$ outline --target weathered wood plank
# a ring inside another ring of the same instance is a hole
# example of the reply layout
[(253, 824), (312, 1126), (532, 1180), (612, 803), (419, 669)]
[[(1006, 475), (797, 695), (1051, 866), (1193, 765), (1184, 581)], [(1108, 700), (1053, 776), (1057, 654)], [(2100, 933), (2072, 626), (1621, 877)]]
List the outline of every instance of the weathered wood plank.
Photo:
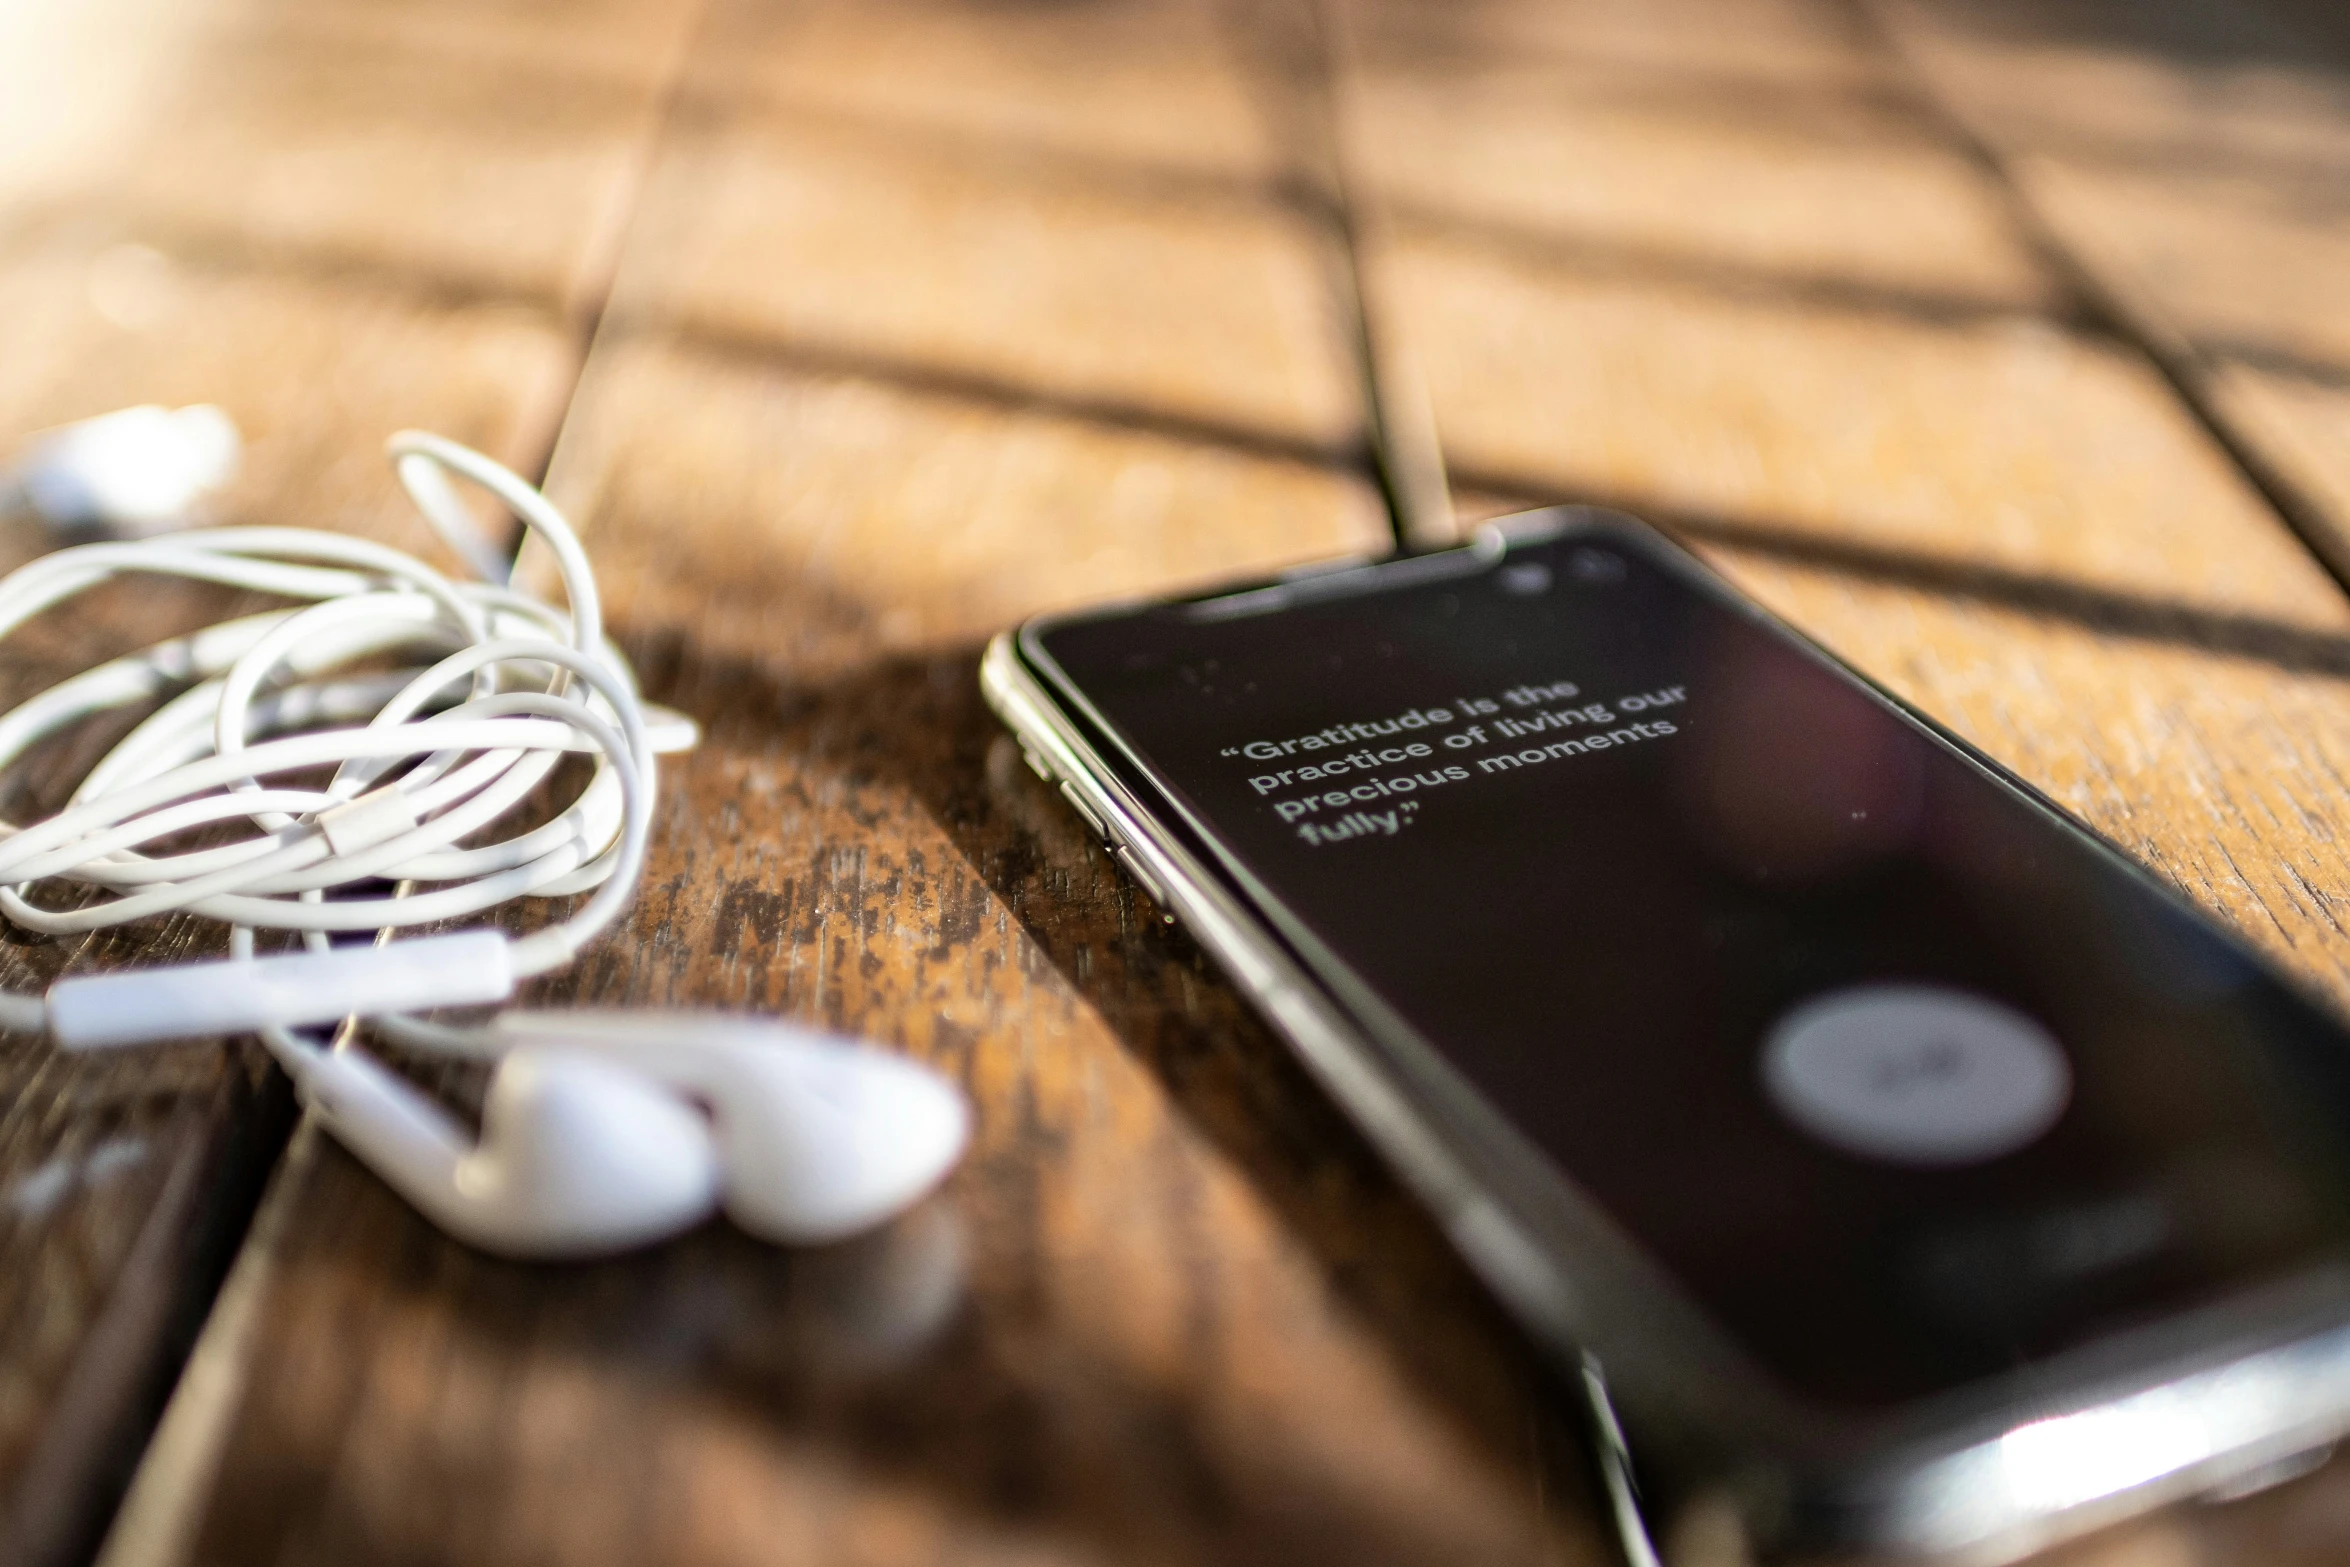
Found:
[[(1451, 7), (1366, 0), (1348, 7), (1358, 76), (1349, 95), (1360, 188), (1386, 198), (1395, 217), (1379, 295), (1425, 373), (1446, 456), (1470, 514), (1546, 499), (1614, 500), (1675, 527), (1759, 597), (2024, 773), (2335, 997), (2350, 1001), (2341, 680), (2350, 670), (2350, 606), (2133, 347), (2099, 336), (1999, 214), (2005, 199), (1843, 7), (1695, 2), (1658, 11), (1496, 4), (1456, 31)], [(2082, 1562), (2333, 1561), (2345, 1550), (2337, 1471), (2230, 1509), (2182, 1511), (2080, 1547)], [(1488, 179), (1494, 147), (1547, 180)], [(1934, 220), (1881, 221), (1932, 188)], [(1720, 187), (1673, 186), (1680, 168), (1723, 170)], [(2107, 100), (2076, 85), (2067, 100), (2091, 114)], [(1790, 234), (1776, 220), (1824, 214)]]
[[(619, 308), (705, 346), (1146, 426), (1330, 464), (1355, 456), (1362, 425), (1312, 226), (1284, 200), (1246, 76), (1218, 49), (1215, 12), (1188, 4), (1119, 5), (1055, 16), (1049, 29), (947, 4), (902, 8), (811, 6), (750, 19), (721, 8), (679, 106), (678, 134), (640, 223), (663, 236), (670, 263), (657, 275), (640, 267)], [(814, 90), (809, 81), (854, 83), (872, 58), (917, 62), (884, 108), (871, 91)], [(1091, 114), (1108, 83), (1124, 104), (1087, 143), (1026, 127)], [(919, 62), (942, 48), (971, 56), (960, 93), (935, 96)], [(1195, 151), (1185, 162), (1153, 149), (1137, 127), (1185, 127)], [(1023, 62), (980, 92), (998, 55)], [(991, 47), (956, 47), (964, 33), (995, 38)]]
[(2339, 281), (2350, 267), (2350, 224), (2339, 195), (2350, 175), (2350, 33), (2336, 8), (2285, 0), (2229, 5), (2177, 0), (2162, 4), (1950, 5), (1933, 0), (1890, 0), (1877, 9), (1936, 96), (2007, 167), (2021, 197), (2115, 313), (2148, 342), (2333, 562), (2338, 575), (2350, 566), (2350, 310)]
[[(42, 120), (0, 155), (0, 453), (39, 427), (137, 402), (219, 401), (251, 438), (246, 471), (216, 509), (224, 520), (342, 524), (423, 546), (378, 454), (384, 434), (420, 423), (534, 461), (577, 368), (578, 306), (602, 210), (625, 183), (630, 116), (644, 128), (659, 80), (624, 50), (594, 65), (597, 88), (563, 125), (561, 159), (514, 146), (513, 134), (557, 97), (562, 58), (540, 64), (540, 99), (513, 96), (493, 63), (467, 54), (527, 21), (466, 7), (413, 8), (405, 37), (360, 15), (152, 1), (18, 22), (0, 59), (0, 116)], [(31, 1564), (84, 1561), (98, 1541), (291, 1123), (291, 1103), (253, 1050), (199, 1047), (70, 1061), (29, 1040), (0, 1044), (0, 1560)], [(136, 646), (223, 607), (203, 594), (127, 590), (91, 601), (13, 644), (0, 679), (11, 699), (109, 652)], [(94, 942), (8, 944), (0, 954), (0, 985), (31, 988), (70, 964), (151, 960), (208, 950), (217, 936), (176, 924)], [(276, 161), (332, 163), (344, 193), (372, 182), (379, 202), (303, 203), (316, 227), (284, 234), (259, 196)], [(317, 32), (368, 25), (376, 30), (344, 50), (408, 60), (386, 98), (320, 89)], [(0, 546), (11, 565), (42, 545), (31, 524), (13, 519)], [(658, 36), (667, 8), (634, 7), (637, 40)], [(427, 169), (420, 143), (474, 149)], [(453, 235), (446, 254), (396, 237)], [(482, 217), (503, 212), (516, 227), (486, 233)], [(385, 190), (395, 168), (426, 176)]]
[(1792, 4), (1669, 5), (1595, 16), (1592, 6), (1534, 7), (1491, 3), (1466, 7), (1339, 6), (1352, 69), (1350, 148), (1394, 226), (1575, 275), (1691, 282), (1725, 292), (1839, 302), (1959, 318), (2046, 307), (2050, 288), (2008, 230), (1998, 198), (1897, 92), (1882, 63), (1836, 12)]
[(549, 995), (768, 1010), (880, 1038), (956, 1073), (979, 1105), (978, 1146), (941, 1198), (880, 1237), (831, 1251), (783, 1253), (716, 1226), (646, 1256), (574, 1271), (495, 1264), (444, 1242), (329, 1146), (290, 1171), (249, 1325), (253, 1345), (202, 1481), (120, 1561), (434, 1561), (1598, 1562), (1578, 1498), (1579, 1455), (1534, 1367), (1427, 1223), (1192, 947), (1153, 916), (977, 703), (975, 639), (1029, 610), (1384, 544), (1373, 493), (1353, 461), (1361, 422), (1312, 220), (1296, 211), (1212, 6), (1129, 4), (1037, 15), (954, 3), (768, 13), (724, 2), (714, 12), (553, 471), (555, 493), (587, 520), (618, 626), (656, 695), (702, 717), (709, 738), (672, 778), (638, 915)]

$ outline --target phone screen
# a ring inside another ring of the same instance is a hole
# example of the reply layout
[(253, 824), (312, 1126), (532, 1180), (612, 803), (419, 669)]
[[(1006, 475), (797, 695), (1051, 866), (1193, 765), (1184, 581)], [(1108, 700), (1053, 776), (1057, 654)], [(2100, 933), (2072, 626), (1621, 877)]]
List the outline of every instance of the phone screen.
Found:
[(1079, 694), (1143, 770), (1205, 826), (1210, 847), (1437, 1051), (1785, 1388), (1817, 1404), (1871, 1409), (1934, 1394), (2332, 1260), (2345, 1251), (2346, 1036), (2242, 948), (2054, 811), (1718, 587), (1644, 531), (1609, 527), (1445, 563), (1402, 585), (1340, 593), (1300, 587), (1056, 622), (1034, 635), (1047, 675)]

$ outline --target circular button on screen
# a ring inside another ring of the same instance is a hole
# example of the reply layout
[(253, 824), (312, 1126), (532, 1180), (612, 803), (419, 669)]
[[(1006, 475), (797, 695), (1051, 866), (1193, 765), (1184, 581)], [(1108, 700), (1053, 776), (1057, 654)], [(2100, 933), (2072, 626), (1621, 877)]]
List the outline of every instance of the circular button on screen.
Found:
[(1890, 1162), (1928, 1166), (1960, 1165), (1993, 1159), (2027, 1147), (2055, 1124), (2069, 1100), (2072, 1073), (2061, 1047), (2037, 1022), (2011, 1008), (1975, 995), (1931, 986), (1886, 984), (1852, 988), (1817, 997), (1786, 1014), (1772, 1029), (1762, 1055), (1763, 1081), (1774, 1104), (1802, 1130), (1844, 1152)]

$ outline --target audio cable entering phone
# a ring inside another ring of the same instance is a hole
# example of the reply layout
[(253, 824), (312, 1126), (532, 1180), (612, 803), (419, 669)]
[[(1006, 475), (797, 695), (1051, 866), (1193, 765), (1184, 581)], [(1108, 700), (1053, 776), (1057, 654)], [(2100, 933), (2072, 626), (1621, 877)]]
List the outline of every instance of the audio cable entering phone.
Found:
[[(227, 926), (227, 959), (61, 978), (43, 995), (0, 992), (0, 1026), (74, 1051), (247, 1032), (257, 1035), (326, 1129), (436, 1223), (467, 1242), (508, 1256), (585, 1256), (675, 1234), (721, 1207), (744, 1229), (779, 1242), (829, 1241), (884, 1220), (934, 1187), (959, 1157), (970, 1129), (966, 1101), (936, 1073), (893, 1055), (764, 1020), (703, 1014), (510, 1011), (464, 1028), (419, 1015), (433, 1009), (504, 1004), (522, 981), (560, 969), (626, 912), (643, 872), (657, 783), (656, 759), (698, 742), (691, 719), (643, 701), (624, 653), (605, 636), (593, 569), (569, 522), (534, 487), (484, 455), (429, 433), (402, 432), (387, 447), (398, 477), (426, 521), (481, 580), (458, 580), (389, 545), (300, 527), (215, 527), (83, 545), (40, 557), (0, 580), (0, 640), (101, 585), (129, 577), (178, 578), (295, 601), (166, 640), (87, 670), (0, 714), (0, 770), (136, 707), (153, 707), (84, 774), (61, 808), (37, 822), (0, 822), (0, 915), (27, 932), (72, 936), (183, 913)], [(330, 1044), (301, 1032), (351, 1019), (408, 1051), (494, 1060), (478, 1137), (342, 1028)], [(508, 507), (550, 557), (563, 603), (528, 592), (474, 524), (451, 479), (468, 480)], [(578, 901), (528, 933), (446, 926), (524, 899)], [(557, 771), (571, 758), (588, 764), (566, 804), (541, 804), (579, 770)], [(294, 937), (291, 950), (260, 952), (262, 930)]]

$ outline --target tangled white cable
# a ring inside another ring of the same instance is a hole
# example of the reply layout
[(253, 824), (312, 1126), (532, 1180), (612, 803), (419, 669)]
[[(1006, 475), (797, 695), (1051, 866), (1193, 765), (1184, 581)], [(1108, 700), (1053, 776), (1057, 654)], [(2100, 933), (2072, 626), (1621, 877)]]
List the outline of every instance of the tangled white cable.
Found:
[[(393, 547), (302, 528), (224, 528), (67, 548), (0, 579), (0, 639), (98, 585), (131, 575), (174, 576), (298, 601), (163, 642), (88, 670), (0, 715), (0, 772), (78, 726), (136, 705), (159, 704), (88, 771), (57, 814), (24, 826), (0, 820), (0, 915), (35, 933), (76, 934), (179, 913), (227, 925), (228, 960), (65, 978), (42, 996), (0, 993), (0, 1030), (42, 1031), (68, 1049), (252, 1031), (267, 1044), (329, 1128), (445, 1228), (491, 1249), (536, 1256), (612, 1250), (679, 1229), (723, 1201), (740, 1223), (772, 1239), (825, 1239), (875, 1222), (928, 1189), (960, 1155), (968, 1125), (961, 1096), (913, 1064), (766, 1022), (644, 1014), (509, 1014), (488, 1028), (451, 1029), (411, 1015), (435, 1007), (504, 1002), (519, 979), (556, 970), (626, 910), (641, 875), (652, 820), (657, 756), (695, 744), (692, 721), (641, 701), (629, 663), (605, 636), (590, 562), (563, 516), (526, 482), (481, 454), (430, 434), (402, 432), (388, 446), (400, 480), (436, 532), (485, 579), (457, 582)], [(501, 1059), (476, 1147), (440, 1108), (345, 1039), (327, 1049), (294, 1030), (359, 1017), (404, 1045)], [(564, 608), (517, 589), (450, 486), (451, 473), (480, 485), (512, 509), (553, 558)], [(574, 911), (518, 939), (494, 928), (386, 939), (530, 898), (584, 894)], [(585, 783), (549, 820), (510, 824), (569, 755), (591, 759)], [(256, 956), (257, 931), (295, 933), (300, 949)], [(377, 932), (375, 945), (332, 945), (336, 932)]]
[[(0, 581), (0, 637), (99, 584), (130, 574), (174, 576), (313, 602), (229, 621), (93, 668), (0, 716), (0, 769), (69, 727), (184, 686), (89, 770), (60, 812), (32, 826), (0, 822), (0, 913), (27, 930), (67, 935), (185, 910), (232, 926), (242, 955), (254, 929), (302, 932), (312, 957), (270, 960), (213, 996), (193, 968), (64, 981), (43, 1010), (31, 997), (0, 996), (0, 1023), (23, 1030), (45, 1021), (62, 1042), (89, 1045), (335, 1019), (351, 1011), (503, 1000), (515, 979), (558, 968), (628, 906), (649, 836), (657, 754), (693, 744), (691, 721), (641, 703), (626, 659), (604, 639), (594, 577), (574, 532), (537, 491), (491, 460), (439, 437), (408, 431), (389, 446), (401, 479), (425, 516), (461, 555), (480, 561), (486, 552), (445, 475), (452, 470), (492, 491), (549, 549), (569, 610), (497, 582), (457, 582), (388, 545), (298, 528), (226, 528), (83, 546), (42, 557)], [(510, 943), (495, 931), (409, 943), (397, 973), (381, 955), (330, 954), (329, 932), (400, 929), (464, 918), (523, 896), (555, 897), (594, 888), (596, 894), (563, 921)], [(560, 816), (528, 830), (480, 843), (574, 751), (594, 758), (588, 784)], [(231, 842), (156, 852), (152, 846), (232, 822), (250, 828)], [(393, 881), (428, 888), (411, 896), (328, 894)], [(95, 888), (105, 896), (62, 907), (47, 887)], [(362, 973), (368, 994), (346, 994), (336, 976)]]

